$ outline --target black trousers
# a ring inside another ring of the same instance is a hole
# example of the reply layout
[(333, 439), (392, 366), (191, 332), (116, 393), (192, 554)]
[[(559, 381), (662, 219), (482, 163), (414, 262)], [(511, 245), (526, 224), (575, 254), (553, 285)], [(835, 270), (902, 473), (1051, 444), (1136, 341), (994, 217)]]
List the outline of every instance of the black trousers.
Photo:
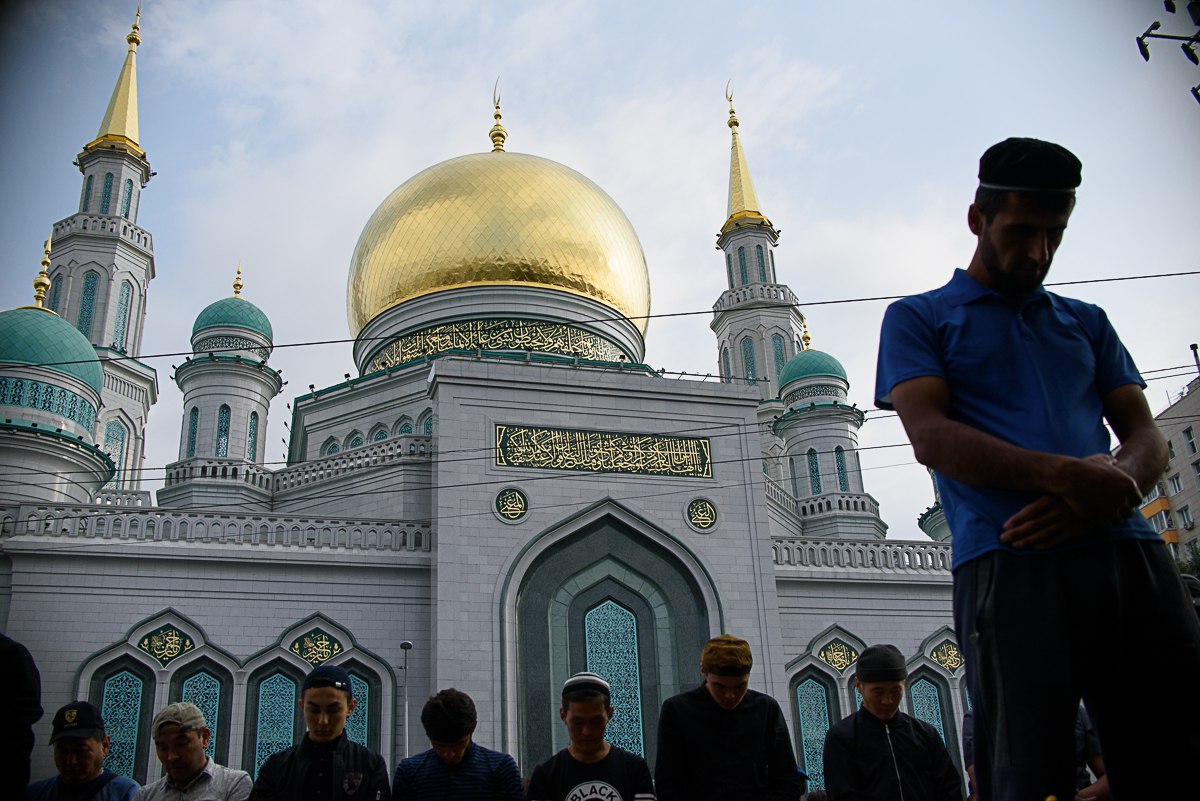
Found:
[(1200, 622), (1166, 547), (1161, 541), (1099, 542), (1050, 554), (991, 552), (957, 568), (954, 578), (954, 615), (959, 644), (964, 653), (974, 713), (976, 785), (981, 801), (1043, 801), (1050, 795), (1068, 801), (1075, 793), (1074, 721), (1081, 696), (1097, 730), (1114, 800), (1197, 798), (1195, 771), (1200, 762), (1200, 694), (1191, 691), (1200, 688)]

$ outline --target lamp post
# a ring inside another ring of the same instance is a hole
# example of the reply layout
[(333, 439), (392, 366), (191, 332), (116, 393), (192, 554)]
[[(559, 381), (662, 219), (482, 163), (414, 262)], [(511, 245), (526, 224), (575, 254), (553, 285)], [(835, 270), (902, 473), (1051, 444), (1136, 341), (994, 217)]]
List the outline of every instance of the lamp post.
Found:
[[(1181, 42), (1180, 48), (1186, 58), (1194, 64), (1200, 67), (1200, 54), (1196, 53), (1200, 45), (1200, 0), (1193, 0), (1187, 3), (1186, 9), (1193, 24), (1197, 26), (1197, 30), (1195, 34), (1188, 36), (1157, 33), (1162, 26), (1158, 20), (1153, 21), (1144, 33), (1136, 38), (1136, 43), (1140, 54), (1145, 61), (1150, 61), (1149, 39), (1173, 40)], [(1165, 0), (1164, 7), (1168, 13), (1174, 14), (1177, 9), (1174, 0)], [(1200, 83), (1190, 90), (1195, 99), (1200, 103)]]
[(404, 757), (408, 758), (410, 754), (409, 747), (409, 700), (408, 683), (408, 655), (413, 646), (413, 642), (405, 640), (401, 642), (400, 647), (402, 649), (404, 658), (403, 666), (404, 684), (403, 682), (404, 702)]

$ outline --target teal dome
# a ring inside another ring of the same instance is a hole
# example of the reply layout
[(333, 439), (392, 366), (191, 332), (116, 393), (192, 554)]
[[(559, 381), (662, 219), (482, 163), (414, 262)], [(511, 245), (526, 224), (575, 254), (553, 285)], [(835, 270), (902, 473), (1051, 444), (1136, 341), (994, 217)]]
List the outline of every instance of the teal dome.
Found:
[(71, 324), (54, 313), (32, 308), (19, 308), (0, 313), (0, 363), (15, 363), (41, 367), (45, 370), (71, 376), (85, 383), (99, 394), (103, 385), (103, 372), (92, 344)]
[(845, 369), (837, 359), (826, 353), (812, 349), (808, 349), (799, 352), (787, 362), (779, 377), (779, 385), (781, 389), (793, 381), (815, 377), (833, 377), (838, 378), (849, 383)]
[(193, 337), (202, 330), (210, 328), (240, 328), (249, 330), (264, 336), (269, 341), (273, 341), (273, 329), (266, 315), (255, 305), (239, 297), (228, 297), (213, 303), (204, 309), (197, 317), (192, 332)]

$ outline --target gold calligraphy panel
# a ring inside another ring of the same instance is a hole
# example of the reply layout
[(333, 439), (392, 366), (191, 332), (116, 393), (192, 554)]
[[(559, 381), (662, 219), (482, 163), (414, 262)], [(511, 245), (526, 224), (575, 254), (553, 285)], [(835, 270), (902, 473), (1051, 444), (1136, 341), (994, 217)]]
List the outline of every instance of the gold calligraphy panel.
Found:
[(710, 439), (646, 434), (607, 432), (495, 424), (495, 457), (497, 466), (538, 469), (656, 475), (672, 477), (711, 478)]
[(402, 336), (387, 344), (370, 362), (367, 372), (372, 372), (439, 353), (456, 350), (522, 350), (579, 357), (592, 360), (619, 361), (624, 352), (611, 342), (591, 332), (564, 324), (515, 319), (486, 319), (454, 322), (436, 326)]
[(839, 639), (833, 639), (818, 652), (818, 658), (839, 672), (843, 671), (857, 661), (859, 654), (852, 646)]
[(498, 493), (495, 502), (496, 511), (503, 519), (511, 521), (517, 521), (523, 518), (528, 510), (528, 502), (526, 496), (518, 490), (513, 488), (507, 488)]
[(311, 664), (318, 665), (342, 653), (343, 647), (341, 643), (319, 628), (317, 628), (297, 638), (290, 646), (290, 651)]
[(956, 644), (952, 641), (946, 640), (933, 649), (930, 655), (931, 659), (952, 673), (962, 666), (965, 661), (960, 652)]
[(189, 652), (195, 647), (193, 640), (174, 626), (164, 626), (158, 630), (143, 637), (137, 647), (155, 659), (164, 667), (177, 658)]
[(687, 520), (696, 529), (706, 531), (716, 525), (717, 519), (717, 511), (715, 507), (709, 500), (702, 498), (697, 498), (690, 503), (687, 508)]

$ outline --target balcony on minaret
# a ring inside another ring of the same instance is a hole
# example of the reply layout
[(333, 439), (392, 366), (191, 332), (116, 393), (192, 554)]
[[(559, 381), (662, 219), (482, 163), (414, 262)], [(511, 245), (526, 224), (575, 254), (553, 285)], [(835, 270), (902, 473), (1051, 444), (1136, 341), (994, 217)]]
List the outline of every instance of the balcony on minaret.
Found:
[(790, 305), (798, 305), (798, 298), (787, 285), (775, 283), (753, 283), (724, 291), (713, 307), (714, 312), (728, 311), (737, 308), (752, 308), (757, 305), (767, 306)]
[(78, 213), (54, 223), (53, 232), (55, 243), (73, 235), (123, 240), (148, 255), (153, 255), (153, 240), (151, 234), (123, 217), (82, 213)]

